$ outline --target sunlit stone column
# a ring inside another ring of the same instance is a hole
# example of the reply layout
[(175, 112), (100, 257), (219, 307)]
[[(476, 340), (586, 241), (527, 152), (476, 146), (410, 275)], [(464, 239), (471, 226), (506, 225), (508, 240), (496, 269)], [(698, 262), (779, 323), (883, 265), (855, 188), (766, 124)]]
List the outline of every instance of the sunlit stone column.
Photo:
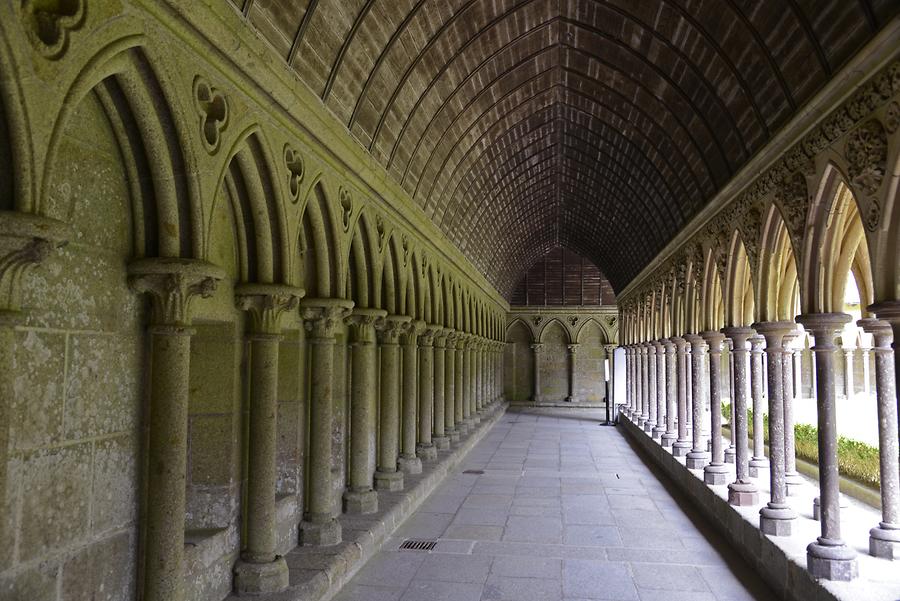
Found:
[(466, 370), (465, 363), (465, 348), (467, 344), (466, 335), (461, 332), (457, 332), (456, 337), (456, 355), (454, 379), (455, 415), (456, 429), (461, 437), (469, 432), (468, 407), (466, 403), (464, 371)]
[(687, 388), (686, 384), (687, 364), (687, 341), (681, 337), (673, 337), (672, 340), (675, 345), (676, 352), (677, 386), (677, 440), (672, 444), (673, 456), (685, 456), (691, 448), (691, 440), (688, 429), (687, 412)]
[(458, 442), (460, 435), (457, 425), (456, 418), (456, 374), (457, 332), (453, 329), (447, 329), (447, 335), (445, 356), (444, 385), (444, 398), (445, 408), (444, 412), (445, 424), (445, 431), (451, 442)]
[(681, 366), (681, 371), (679, 377), (683, 378), (685, 390), (685, 406), (686, 426), (689, 436), (692, 429), (693, 417), (693, 383), (691, 373), (691, 343), (684, 336), (685, 340), (684, 359)]
[(543, 348), (543, 345), (539, 343), (531, 344), (531, 348), (533, 351), (534, 362), (533, 377), (533, 400), (535, 403), (539, 403), (543, 401), (540, 391), (540, 355)]
[(649, 377), (649, 343), (643, 341), (639, 347), (640, 357), (641, 409), (638, 422), (639, 427), (646, 430), (645, 425), (649, 419), (650, 392)]
[(569, 394), (565, 401), (572, 402), (577, 402), (578, 400), (576, 392), (577, 388), (576, 375), (577, 368), (576, 370), (577, 353), (579, 346), (578, 344), (570, 344), (567, 346), (568, 352), (568, 377), (568, 385)]
[(478, 392), (479, 373), (477, 360), (478, 348), (480, 340), (476, 335), (472, 335), (470, 346), (470, 350), (469, 359), (471, 380), (470, 378), (469, 386), (471, 393), (470, 399), (471, 405), (471, 418), (474, 424), (478, 424), (481, 422), (480, 403)]
[(661, 437), (665, 431), (666, 406), (665, 393), (666, 389), (665, 372), (665, 348), (662, 341), (658, 340), (652, 342), (654, 350), (654, 364), (651, 365), (651, 369), (655, 370), (656, 376), (655, 391), (656, 395), (655, 397), (656, 413), (653, 419), (654, 424), (651, 430), (651, 436), (654, 440), (661, 441)]
[(661, 443), (663, 447), (671, 447), (678, 437), (676, 429), (677, 407), (677, 357), (676, 353), (677, 349), (673, 338), (663, 340), (663, 345), (665, 349), (666, 387), (666, 430), (661, 436)]
[(813, 576), (833, 580), (851, 580), (858, 576), (856, 552), (841, 539), (840, 522), (839, 478), (837, 456), (837, 439), (834, 372), (835, 337), (852, 317), (842, 313), (821, 313), (800, 315), (795, 320), (814, 336), (815, 344), (812, 348), (815, 355), (820, 495), (821, 536), (807, 547), (807, 568)]
[(654, 342), (646, 343), (648, 381), (647, 408), (647, 420), (644, 424), (643, 428), (645, 432), (651, 433), (656, 427), (658, 422), (657, 389), (657, 373), (656, 346)]
[(302, 289), (279, 285), (243, 284), (235, 288), (235, 300), (237, 308), (247, 313), (250, 363), (247, 472), (247, 499), (244, 514), (246, 538), (240, 559), (234, 567), (235, 589), (241, 595), (283, 591), (288, 585), (288, 567), (284, 559), (276, 554), (277, 536), (276, 502), (277, 472), (277, 403), (279, 344), (281, 337), (280, 317), (283, 313), (295, 310), (304, 293)]
[(735, 372), (734, 368), (735, 364), (734, 344), (731, 339), (726, 337), (725, 343), (728, 349), (728, 379), (730, 399), (729, 400), (729, 418), (731, 437), (729, 444), (724, 453), (725, 457), (725, 462), (734, 464), (736, 460), (735, 427), (735, 406), (734, 402), (735, 396)]
[(711, 485), (725, 485), (727, 481), (728, 468), (725, 464), (721, 432), (722, 428), (721, 401), (721, 390), (722, 386), (721, 373), (721, 354), (724, 337), (721, 333), (713, 331), (705, 331), (701, 335), (708, 346), (709, 358), (710, 421), (711, 451), (711, 462), (704, 467), (704, 482)]
[(632, 369), (631, 348), (630, 344), (623, 347), (625, 360), (625, 399), (621, 409), (622, 413), (627, 417), (630, 417), (632, 409), (633, 399), (633, 376)]
[(759, 469), (767, 469), (770, 465), (765, 455), (764, 442), (763, 377), (763, 349), (765, 338), (759, 334), (750, 337), (751, 351), (751, 392), (753, 415), (753, 453), (749, 463), (749, 473), (751, 477), (759, 477)]
[(418, 375), (418, 338), (425, 328), (425, 322), (417, 320), (406, 323), (402, 341), (403, 354), (402, 377), (402, 416), (401, 455), (398, 461), (398, 467), (407, 474), (417, 474), (422, 472), (421, 458), (416, 455), (417, 429)]
[(437, 449), (432, 441), (434, 402), (434, 342), (435, 334), (442, 329), (439, 325), (428, 324), (423, 330), (418, 339), (419, 356), (418, 375), (418, 419), (419, 423), (418, 442), (416, 449), (416, 455), (424, 461), (434, 460), (437, 456)]
[(794, 326), (793, 322), (766, 322), (754, 324), (754, 329), (765, 338), (766, 348), (768, 388), (768, 407), (770, 463), (770, 501), (760, 510), (760, 530), (766, 534), (777, 536), (787, 536), (791, 534), (793, 520), (798, 516), (788, 504), (785, 477), (785, 444), (783, 387), (783, 365), (784, 353), (782, 345), (784, 337), (791, 332)]
[(404, 487), (404, 473), (398, 469), (399, 447), (400, 403), (400, 348), (399, 343), (402, 332), (411, 320), (409, 316), (390, 315), (385, 318), (384, 326), (379, 333), (381, 356), (380, 395), (380, 427), (379, 448), (377, 469), (374, 475), (374, 483), (377, 490), (399, 491)]
[(190, 343), (194, 331), (191, 327), (191, 304), (196, 297), (209, 298), (224, 275), (218, 268), (201, 261), (173, 259), (142, 259), (129, 264), (129, 280), (133, 291), (148, 294), (151, 300), (150, 339), (150, 390), (148, 410), (147, 471), (144, 576), (143, 598), (149, 601), (183, 601), (184, 523), (186, 500)]
[(894, 338), (890, 326), (887, 322), (876, 319), (863, 319), (856, 322), (874, 337), (873, 349), (875, 354), (876, 390), (878, 408), (882, 519), (879, 525), (870, 530), (869, 553), (874, 556), (894, 560), (900, 560), (900, 465), (898, 465), (898, 439), (897, 398), (895, 386), (896, 377), (894, 368), (891, 344)]
[(451, 331), (446, 328), (440, 328), (436, 330), (434, 341), (434, 368), (433, 381), (434, 385), (433, 396), (433, 442), (438, 451), (449, 449), (450, 439), (446, 432), (445, 405), (445, 362), (447, 338)]
[(603, 346), (605, 355), (608, 360), (608, 368), (607, 372), (608, 382), (608, 389), (605, 401), (610, 408), (608, 415), (614, 420), (617, 405), (619, 401), (615, 395), (615, 370), (616, 366), (615, 359), (615, 349), (618, 347), (614, 344), (607, 344)]
[(785, 483), (788, 496), (795, 494), (804, 481), (796, 469), (796, 458), (794, 420), (794, 406), (795, 390), (800, 391), (795, 386), (794, 370), (796, 353), (792, 346), (802, 335), (798, 330), (794, 329), (783, 337), (783, 399), (784, 431)]
[(721, 332), (732, 341), (733, 347), (732, 355), (734, 372), (734, 379), (732, 389), (734, 393), (732, 427), (731, 433), (736, 449), (735, 459), (736, 471), (736, 480), (728, 485), (730, 504), (739, 506), (759, 504), (758, 488), (750, 478), (749, 471), (749, 446), (747, 422), (747, 340), (755, 334), (752, 329), (744, 327), (726, 327)]
[(844, 378), (843, 382), (844, 386), (844, 396), (849, 399), (853, 396), (854, 383), (853, 374), (853, 355), (854, 349), (851, 347), (841, 349), (844, 357)]
[(702, 469), (709, 461), (710, 455), (703, 432), (704, 393), (705, 394), (704, 369), (706, 346), (704, 339), (698, 334), (687, 334), (685, 338), (689, 341), (691, 348), (690, 359), (691, 391), (693, 398), (691, 405), (692, 414), (691, 429), (691, 449), (686, 456), (686, 466), (690, 469)]

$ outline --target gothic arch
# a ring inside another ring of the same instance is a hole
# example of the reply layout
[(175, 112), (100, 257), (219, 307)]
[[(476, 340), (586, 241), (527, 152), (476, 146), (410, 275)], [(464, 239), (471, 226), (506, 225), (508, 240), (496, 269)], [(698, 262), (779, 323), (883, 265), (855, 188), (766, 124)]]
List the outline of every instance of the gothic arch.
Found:
[(587, 318), (578, 329), (575, 335), (575, 342), (580, 344), (584, 342), (584, 338), (590, 335), (591, 331), (589, 328), (596, 328), (596, 330), (599, 334), (601, 344), (608, 344), (610, 340), (609, 334), (603, 324), (593, 318)]
[(342, 287), (339, 266), (334, 263), (339, 260), (340, 254), (325, 189), (319, 181), (314, 188), (312, 196), (308, 201), (303, 212), (300, 247), (301, 251), (303, 287), (308, 298), (339, 298)]
[(546, 341), (547, 337), (554, 329), (558, 328), (563, 332), (564, 338), (567, 344), (572, 344), (572, 338), (569, 329), (559, 319), (553, 318), (546, 322), (541, 328), (537, 336), (538, 341), (542, 343)]
[(797, 261), (793, 246), (780, 210), (777, 205), (771, 204), (763, 222), (763, 230), (760, 249), (760, 263), (756, 275), (756, 286), (759, 291), (756, 320), (760, 322), (793, 320), (799, 312), (799, 302), (797, 290)]
[(724, 298), (726, 326), (749, 326), (754, 321), (754, 293), (750, 267), (741, 237), (736, 230), (732, 234), (729, 247)]

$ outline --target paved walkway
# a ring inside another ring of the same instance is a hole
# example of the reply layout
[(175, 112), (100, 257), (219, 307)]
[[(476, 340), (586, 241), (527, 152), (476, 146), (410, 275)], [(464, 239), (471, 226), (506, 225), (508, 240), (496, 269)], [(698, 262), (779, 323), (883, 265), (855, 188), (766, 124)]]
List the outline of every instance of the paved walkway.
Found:
[[(539, 413), (508, 413), (467, 457), (464, 465), (434, 492), (336, 598), (340, 601), (579, 601), (585, 599), (659, 601), (770, 601), (776, 598), (724, 544), (675, 499), (615, 428), (599, 425), (600, 411), (543, 410)], [(438, 539), (432, 552), (399, 551), (398, 546), (406, 539)], [(484, 470), (483, 474), (465, 474), (462, 470)]]

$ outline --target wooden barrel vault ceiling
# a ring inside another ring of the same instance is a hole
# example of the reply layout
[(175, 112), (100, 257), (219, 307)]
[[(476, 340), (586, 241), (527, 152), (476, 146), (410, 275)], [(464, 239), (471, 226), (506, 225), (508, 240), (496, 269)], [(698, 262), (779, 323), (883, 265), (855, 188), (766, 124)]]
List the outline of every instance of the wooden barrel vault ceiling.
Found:
[(530, 265), (552, 248), (566, 246), (596, 263), (618, 291), (627, 284), (745, 162), (898, 11), (898, 0), (232, 0), (235, 6), (342, 123), (507, 298)]

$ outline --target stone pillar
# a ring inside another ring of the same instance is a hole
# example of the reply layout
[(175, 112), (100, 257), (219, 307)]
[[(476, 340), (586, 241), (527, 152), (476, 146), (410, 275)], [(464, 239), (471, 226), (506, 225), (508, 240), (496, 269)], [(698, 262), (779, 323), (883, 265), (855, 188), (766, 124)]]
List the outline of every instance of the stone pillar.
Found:
[(456, 428), (460, 436), (467, 435), (470, 423), (468, 419), (468, 408), (465, 397), (465, 385), (464, 374), (466, 362), (465, 361), (465, 347), (467, 344), (465, 336), (462, 332), (458, 332), (456, 336), (456, 358), (454, 379), (455, 413)]
[(234, 570), (236, 592), (241, 596), (282, 591), (288, 587), (288, 567), (284, 559), (276, 554), (277, 536), (276, 502), (277, 472), (277, 408), (279, 343), (281, 339), (280, 317), (284, 312), (295, 310), (303, 293), (302, 289), (279, 285), (243, 284), (235, 288), (235, 300), (237, 308), (248, 313), (248, 335), (250, 362), (250, 389), (247, 466), (247, 499), (244, 513), (246, 538), (246, 543)]
[(399, 448), (400, 402), (400, 336), (411, 320), (409, 316), (389, 315), (384, 320), (384, 324), (379, 333), (381, 357), (380, 388), (380, 431), (377, 468), (373, 478), (376, 490), (398, 491), (404, 488), (404, 473), (398, 469)]
[(610, 417), (610, 419), (614, 419), (616, 407), (619, 402), (615, 395), (615, 353), (616, 345), (612, 344), (607, 344), (603, 346), (608, 363), (608, 390), (605, 402), (610, 409), (607, 413)]
[(728, 379), (730, 399), (729, 400), (729, 419), (731, 435), (729, 445), (725, 450), (725, 462), (734, 464), (736, 460), (735, 427), (735, 407), (734, 403), (735, 395), (735, 374), (734, 367), (735, 363), (734, 348), (734, 344), (732, 340), (726, 337), (725, 343), (728, 348), (728, 361), (729, 379)]
[(666, 375), (666, 431), (661, 436), (661, 443), (663, 447), (672, 447), (674, 442), (678, 439), (676, 428), (677, 404), (677, 380), (676, 375), (677, 365), (676, 346), (674, 342), (674, 338), (662, 340), (665, 351)]
[(844, 396), (849, 399), (853, 397), (854, 391), (853, 368), (853, 353), (854, 349), (852, 348), (843, 348), (842, 350), (844, 357)]
[(753, 415), (753, 453), (749, 463), (749, 472), (751, 477), (759, 477), (759, 469), (768, 469), (769, 463), (765, 455), (764, 441), (763, 380), (763, 346), (766, 339), (758, 334), (750, 337), (751, 351), (751, 391)]
[(692, 447), (688, 429), (687, 414), (687, 394), (686, 379), (687, 353), (686, 349), (687, 343), (683, 337), (673, 337), (672, 341), (675, 346), (676, 353), (677, 385), (677, 440), (672, 444), (673, 455), (678, 457), (686, 455)]
[(148, 416), (146, 506), (145, 510), (143, 599), (150, 601), (183, 601), (184, 526), (186, 498), (190, 345), (194, 331), (191, 327), (191, 303), (197, 296), (209, 298), (224, 275), (218, 268), (202, 261), (158, 258), (137, 260), (129, 265), (129, 283), (134, 291), (148, 294), (151, 300), (149, 389), (150, 393)]
[(784, 336), (790, 333), (794, 326), (792, 322), (766, 322), (754, 324), (754, 329), (765, 337), (766, 348), (768, 388), (768, 425), (770, 457), (770, 501), (760, 510), (760, 529), (763, 533), (775, 536), (790, 536), (792, 528), (792, 524), (797, 515), (788, 504), (785, 477), (785, 444), (783, 386), (783, 366), (784, 352), (782, 347)]
[(633, 398), (632, 392), (633, 390), (633, 378), (632, 369), (631, 348), (630, 344), (623, 347), (625, 360), (625, 397), (621, 411), (626, 417), (630, 417), (632, 408)]
[(429, 461), (437, 458), (437, 449), (432, 440), (434, 405), (434, 342), (435, 334), (442, 329), (441, 326), (429, 324), (423, 330), (418, 339), (419, 362), (418, 369), (418, 443), (416, 447), (416, 455), (424, 461)]
[(640, 360), (640, 369), (641, 409), (638, 421), (638, 426), (646, 430), (645, 425), (649, 418), (650, 391), (649, 386), (649, 344), (645, 342), (639, 346)]
[(377, 350), (375, 345), (376, 329), (383, 328), (386, 311), (379, 309), (358, 308), (346, 319), (351, 331), (351, 370), (350, 419), (350, 464), (348, 487), (343, 496), (344, 512), (354, 514), (364, 514), (377, 512), (378, 498), (374, 489), (376, 421), (377, 375)]
[(691, 343), (685, 339), (684, 359), (681, 366), (681, 371), (678, 377), (683, 378), (685, 390), (685, 406), (686, 426), (689, 438), (692, 429), (693, 415), (693, 398), (691, 368)]
[(706, 345), (704, 339), (698, 334), (689, 334), (685, 336), (691, 345), (690, 361), (690, 371), (692, 384), (691, 391), (693, 398), (691, 405), (692, 414), (691, 429), (691, 436), (692, 446), (686, 457), (686, 466), (690, 469), (703, 469), (710, 459), (710, 454), (707, 448), (706, 440), (703, 435), (704, 387), (704, 368)]
[(398, 466), (405, 474), (419, 474), (422, 470), (421, 460), (416, 454), (417, 430), (418, 376), (418, 337), (425, 327), (424, 321), (417, 320), (406, 323), (402, 341), (403, 353), (402, 378), (402, 412), (401, 455), (398, 461)]
[(868, 397), (871, 393), (871, 368), (870, 349), (865, 347), (860, 349), (862, 354), (863, 378), (863, 392)]
[(711, 485), (726, 485), (728, 470), (725, 464), (721, 432), (722, 427), (721, 398), (722, 381), (721, 376), (721, 354), (724, 337), (721, 333), (713, 331), (705, 331), (701, 335), (708, 346), (709, 354), (709, 368), (710, 412), (711, 459), (709, 464), (704, 467), (704, 483)]
[(895, 385), (895, 374), (891, 346), (893, 336), (890, 325), (886, 322), (875, 319), (862, 319), (856, 323), (874, 336), (877, 407), (878, 412), (882, 514), (882, 519), (879, 525), (870, 530), (869, 552), (872, 556), (895, 560), (900, 560), (900, 465), (898, 465), (898, 442), (897, 399)]
[(445, 362), (447, 338), (452, 330), (445, 328), (436, 329), (434, 340), (434, 370), (433, 381), (434, 385), (433, 402), (434, 415), (433, 424), (433, 442), (437, 450), (445, 450), (450, 448), (450, 438), (446, 431), (446, 420), (445, 411), (446, 407), (445, 394)]
[(305, 322), (305, 328), (310, 334), (307, 339), (310, 351), (310, 398), (309, 455), (308, 504), (300, 530), (300, 542), (304, 545), (328, 546), (341, 542), (341, 527), (335, 516), (336, 510), (333, 495), (332, 468), (332, 451), (334, 364), (335, 333), (338, 326), (350, 313), (353, 306), (352, 301), (336, 299), (304, 299), (301, 303), (301, 316)]
[(531, 348), (533, 351), (534, 359), (533, 382), (533, 402), (538, 403), (542, 402), (542, 397), (540, 393), (540, 355), (543, 348), (543, 345), (539, 343), (531, 344)]
[(803, 479), (797, 471), (796, 465), (795, 434), (793, 412), (793, 404), (796, 390), (799, 394), (799, 387), (795, 387), (794, 369), (797, 352), (790, 346), (803, 335), (795, 329), (783, 336), (782, 344), (784, 353), (783, 362), (783, 397), (784, 441), (785, 473), (785, 483), (788, 496), (794, 494), (803, 483)]
[(457, 427), (456, 416), (456, 358), (457, 332), (453, 329), (447, 329), (447, 335), (445, 357), (444, 361), (445, 365), (444, 374), (444, 399), (445, 407), (444, 411), (445, 427), (445, 433), (451, 442), (458, 442), (460, 434)]
[(570, 344), (567, 346), (568, 352), (568, 364), (569, 368), (568, 373), (568, 387), (569, 393), (566, 399), (567, 402), (576, 402), (580, 399), (577, 398), (577, 386), (576, 377), (577, 367), (576, 363), (577, 359), (578, 344)]
[(480, 408), (478, 396), (478, 389), (477, 385), (478, 381), (477, 354), (478, 339), (476, 335), (471, 335), (468, 350), (469, 373), (470, 375), (468, 385), (470, 397), (469, 399), (470, 405), (470, 417), (474, 425), (480, 424), (481, 418), (479, 411)]
[(749, 476), (749, 447), (747, 421), (747, 340), (755, 334), (752, 329), (745, 327), (725, 327), (722, 332), (733, 344), (732, 358), (734, 377), (732, 389), (734, 394), (731, 433), (736, 449), (735, 459), (736, 471), (736, 480), (728, 485), (729, 493), (729, 503), (736, 506), (755, 505), (759, 502), (758, 489)]
[(799, 315), (795, 320), (814, 336), (815, 345), (811, 348), (815, 355), (820, 495), (821, 536), (807, 547), (807, 568), (814, 577), (836, 580), (851, 580), (858, 576), (856, 552), (844, 543), (840, 534), (839, 479), (837, 456), (837, 437), (835, 399), (834, 364), (835, 337), (851, 317), (842, 313), (820, 313)]
[(647, 420), (644, 424), (644, 431), (652, 434), (658, 423), (657, 388), (658, 388), (657, 373), (656, 346), (654, 342), (646, 343), (648, 381), (647, 402)]
[(654, 424), (651, 430), (651, 438), (660, 442), (663, 434), (666, 430), (665, 426), (666, 412), (666, 397), (665, 393), (666, 389), (665, 370), (665, 349), (663, 341), (654, 341), (652, 344), (654, 348), (655, 365), (651, 365), (651, 369), (656, 370), (656, 381), (655, 388), (656, 396), (655, 400), (656, 406), (656, 414), (654, 417)]

